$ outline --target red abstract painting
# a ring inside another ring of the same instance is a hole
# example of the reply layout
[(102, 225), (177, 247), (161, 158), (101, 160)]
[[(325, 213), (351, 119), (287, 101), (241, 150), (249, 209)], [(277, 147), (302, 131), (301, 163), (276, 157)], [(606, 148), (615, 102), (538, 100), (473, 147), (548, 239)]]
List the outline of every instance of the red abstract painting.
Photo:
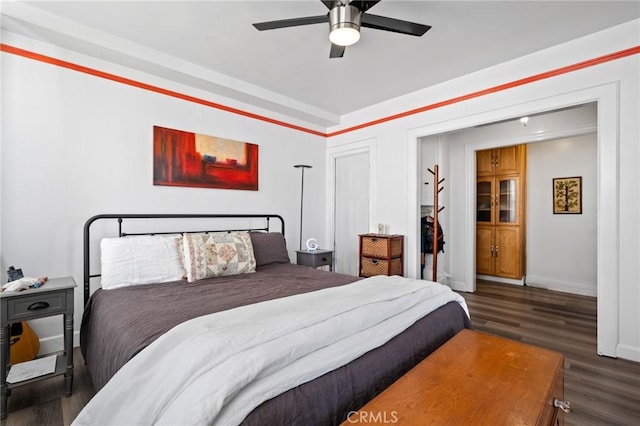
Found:
[(154, 126), (154, 138), (153, 163), (154, 185), (198, 187), (247, 190), (258, 190), (258, 145), (212, 136)]

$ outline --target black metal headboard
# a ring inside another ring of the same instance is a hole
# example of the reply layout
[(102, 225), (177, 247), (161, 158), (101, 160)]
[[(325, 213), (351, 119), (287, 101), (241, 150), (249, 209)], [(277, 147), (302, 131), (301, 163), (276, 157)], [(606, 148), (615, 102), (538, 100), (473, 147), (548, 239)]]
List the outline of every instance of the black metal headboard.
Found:
[[(271, 231), (270, 220), (277, 219), (280, 223), (280, 230), (283, 235), (285, 234), (285, 225), (284, 220), (280, 215), (270, 214), (103, 214), (94, 216), (87, 220), (84, 226), (84, 254), (84, 304), (86, 305), (90, 296), (90, 280), (100, 276), (100, 274), (92, 274), (90, 268), (90, 246), (91, 242), (90, 229), (92, 224), (99, 220), (115, 220), (118, 224), (117, 236), (120, 237), (136, 235), (148, 235), (175, 234), (187, 232), (211, 232), (254, 231)], [(154, 232), (130, 233), (123, 232), (123, 222), (126, 220), (139, 220), (141, 219), (264, 219), (265, 225), (261, 227), (254, 227), (238, 229), (209, 229), (198, 231), (191, 230), (187, 231), (183, 229), (181, 230)]]

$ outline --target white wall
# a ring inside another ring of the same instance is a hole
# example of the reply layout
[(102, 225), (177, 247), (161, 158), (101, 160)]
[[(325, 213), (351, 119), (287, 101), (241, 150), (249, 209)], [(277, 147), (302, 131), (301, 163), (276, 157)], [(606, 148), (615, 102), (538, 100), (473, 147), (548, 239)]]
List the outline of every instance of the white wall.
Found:
[[(2, 53), (2, 94), (1, 235), (0, 265), (4, 272), (10, 264), (19, 267), (29, 276), (73, 276), (77, 282), (75, 328), (79, 330), (83, 308), (82, 285), (82, 234), (84, 222), (91, 216), (102, 213), (271, 213), (283, 215), (287, 225), (286, 234), (292, 260), (298, 241), (299, 218), (300, 171), (292, 166), (301, 163), (314, 166), (305, 173), (305, 235), (315, 235), (324, 247), (324, 220), (325, 142), (324, 138), (281, 127), (14, 55)], [(259, 191), (245, 191), (154, 186), (152, 182), (152, 133), (154, 125), (218, 136), (259, 144)], [(43, 341), (42, 353), (62, 349), (60, 318), (34, 320), (34, 329)], [(108, 64), (56, 49), (56, 57), (104, 70), (109, 68)], [(41, 52), (52, 48), (24, 39), (12, 39), (12, 45)], [(135, 78), (185, 93), (186, 89), (136, 73)], [(189, 91), (194, 96), (210, 99), (210, 95)], [(119, 68), (120, 76), (129, 72)], [(228, 105), (224, 100), (212, 99)]]
[[(640, 20), (618, 26), (435, 86), (358, 111), (344, 117), (341, 128), (353, 126), (410, 110), (451, 100), (473, 93), (478, 95), (401, 118), (338, 135), (329, 139), (330, 148), (369, 138), (376, 139), (378, 151), (376, 221), (390, 224), (395, 232), (407, 234), (407, 271), (410, 276), (417, 276), (419, 261), (418, 218), (419, 214), (418, 161), (417, 141), (420, 137), (594, 101), (598, 101), (598, 206), (608, 206), (599, 209), (598, 226), (598, 353), (640, 361), (640, 247), (639, 171), (640, 153), (640, 129), (637, 118), (640, 114), (640, 61), (637, 54), (595, 63), (590, 66), (547, 76), (528, 83), (493, 91), (487, 89), (638, 46), (640, 42)], [(448, 181), (451, 198), (446, 212), (449, 216), (448, 246), (452, 284), (459, 289), (474, 289), (474, 254), (475, 245), (473, 211), (475, 167), (475, 150), (487, 147), (475, 142), (456, 152), (451, 146), (451, 169)]]
[[(597, 292), (596, 209), (596, 178), (597, 142), (596, 133), (575, 137), (528, 144), (527, 149), (527, 208), (526, 212), (527, 236), (527, 245), (526, 284), (535, 286), (573, 293), (596, 296)], [(582, 176), (582, 214), (553, 214), (552, 178)]]

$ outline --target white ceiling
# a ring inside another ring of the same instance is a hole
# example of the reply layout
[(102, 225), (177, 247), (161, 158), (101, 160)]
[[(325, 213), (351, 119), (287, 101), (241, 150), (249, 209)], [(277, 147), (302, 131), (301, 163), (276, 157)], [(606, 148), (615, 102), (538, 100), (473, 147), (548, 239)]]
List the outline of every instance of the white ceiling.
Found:
[(44, 41), (183, 83), (204, 90), (323, 126), (338, 124), (341, 115), (573, 39), (640, 17), (640, 1), (412, 1), (384, 0), (371, 9), (370, 13), (432, 25), (432, 29), (420, 38), (363, 27), (361, 41), (347, 49), (344, 58), (329, 59), (328, 25), (321, 24), (259, 32), (251, 24), (255, 22), (324, 14), (328, 11), (319, 0), (295, 1), (48, 1), (2, 2), (2, 30)]

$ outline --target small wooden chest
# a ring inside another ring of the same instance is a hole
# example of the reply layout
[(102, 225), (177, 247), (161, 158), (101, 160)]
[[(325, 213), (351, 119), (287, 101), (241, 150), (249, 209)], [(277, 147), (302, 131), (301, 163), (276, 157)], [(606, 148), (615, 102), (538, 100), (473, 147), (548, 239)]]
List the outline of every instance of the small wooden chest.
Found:
[(554, 399), (563, 400), (564, 372), (564, 357), (559, 353), (509, 340), (468, 330), (463, 330), (389, 387), (345, 421), (343, 425), (356, 424), (449, 425), (563, 425), (563, 412), (554, 406)]

